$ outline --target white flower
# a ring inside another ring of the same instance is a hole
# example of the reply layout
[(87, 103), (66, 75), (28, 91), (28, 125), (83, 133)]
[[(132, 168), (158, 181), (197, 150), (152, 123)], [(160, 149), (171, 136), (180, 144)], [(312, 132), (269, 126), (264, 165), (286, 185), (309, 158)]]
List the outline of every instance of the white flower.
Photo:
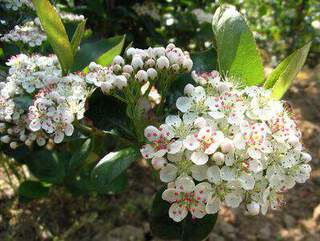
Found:
[(157, 59), (156, 63), (156, 67), (161, 70), (166, 69), (168, 69), (170, 64), (168, 58), (164, 56), (161, 56), (161, 57)]

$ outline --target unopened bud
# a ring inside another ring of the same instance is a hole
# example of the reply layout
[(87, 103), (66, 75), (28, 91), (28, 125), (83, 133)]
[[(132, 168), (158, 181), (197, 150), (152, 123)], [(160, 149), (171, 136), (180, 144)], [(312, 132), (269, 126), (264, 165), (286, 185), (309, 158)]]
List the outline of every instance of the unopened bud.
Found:
[(119, 89), (123, 89), (122, 88), (127, 86), (127, 78), (125, 77), (126, 76), (120, 75), (116, 77), (114, 83), (113, 81), (113, 85)]
[(12, 149), (16, 149), (18, 147), (18, 143), (16, 142), (11, 142), (10, 145), (11, 150)]
[(160, 70), (169, 68), (169, 61), (167, 57), (163, 56), (161, 56), (161, 57), (157, 59), (156, 64), (157, 68), (160, 69)]
[(187, 58), (183, 60), (183, 64), (182, 64), (184, 69), (189, 72), (190, 70), (191, 72), (193, 65), (193, 61), (189, 58)]
[(123, 71), (124, 72), (130, 74), (133, 72), (133, 67), (130, 65), (124, 65), (122, 69)]
[(187, 95), (191, 95), (193, 92), (195, 87), (191, 84), (187, 84), (184, 89), (184, 94)]
[(256, 202), (252, 202), (246, 205), (248, 212), (248, 214), (253, 215), (258, 215), (260, 211), (260, 205)]
[(140, 82), (147, 82), (148, 80), (148, 75), (146, 71), (144, 70), (139, 70), (135, 76), (136, 79)]
[(222, 165), (224, 162), (225, 157), (223, 153), (219, 152), (215, 152), (212, 157), (214, 161), (215, 161), (217, 165)]
[(147, 70), (148, 78), (151, 78), (149, 79), (154, 80), (157, 76), (157, 72), (154, 68), (150, 68)]
[(3, 136), (0, 138), (1, 142), (5, 143), (9, 143), (11, 139), (10, 136), (6, 135), (4, 136)]
[(144, 64), (142, 59), (140, 57), (136, 56), (134, 57), (133, 58), (131, 64), (134, 70), (135, 69), (139, 69), (143, 68), (143, 64)]
[(234, 152), (235, 148), (233, 143), (232, 140), (231, 140), (227, 138), (225, 138), (221, 144), (220, 147), (221, 147), (221, 151), (224, 153), (228, 153), (232, 152), (230, 153)]
[(113, 59), (113, 64), (122, 65), (120, 66), (124, 65), (125, 62), (124, 59), (120, 56), (119, 55), (117, 56)]

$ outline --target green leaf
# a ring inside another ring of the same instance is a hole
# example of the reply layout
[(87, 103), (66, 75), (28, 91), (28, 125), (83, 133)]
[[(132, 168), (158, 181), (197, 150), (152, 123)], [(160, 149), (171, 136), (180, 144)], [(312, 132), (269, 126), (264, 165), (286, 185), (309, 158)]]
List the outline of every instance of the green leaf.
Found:
[(69, 164), (71, 169), (81, 166), (81, 165), (89, 156), (89, 155), (93, 148), (93, 142), (91, 138), (90, 138), (86, 140), (85, 140), (77, 151), (74, 152), (70, 160), (70, 162)]
[(75, 61), (72, 71), (80, 71), (85, 69), (90, 63), (94, 61), (102, 65), (107, 65), (111, 63), (113, 58), (121, 53), (124, 41), (124, 36), (117, 36), (112, 38), (104, 39), (94, 42), (88, 42), (82, 45), (80, 49), (76, 54)]
[(112, 152), (108, 154), (103, 158), (99, 161), (99, 162), (94, 168), (92, 172), (92, 177), (101, 185), (108, 185), (111, 183), (118, 177), (123, 173), (124, 173), (129, 166), (140, 157), (139, 151), (135, 149), (130, 147), (121, 150), (117, 152)]
[(281, 99), (288, 89), (301, 69), (304, 64), (311, 46), (311, 41), (301, 48), (297, 50), (290, 55), (285, 59), (272, 71), (264, 85), (266, 89), (272, 88), (272, 96), (276, 99)]
[(264, 71), (262, 61), (257, 49), (255, 41), (252, 33), (249, 29), (243, 16), (233, 7), (225, 5), (218, 8), (213, 17), (213, 30), (215, 37), (216, 47), (218, 55), (219, 69), (223, 74), (227, 74), (239, 79), (244, 85), (256, 85), (262, 83), (264, 80)]
[(36, 10), (37, 15), (41, 22), (43, 28), (46, 33), (48, 40), (58, 58), (61, 65), (62, 70), (64, 74), (70, 70), (73, 65), (73, 53), (67, 33), (58, 13), (57, 13), (52, 5), (51, 5), (49, 0), (32, 0)]
[(69, 159), (66, 155), (66, 153), (58, 153), (55, 151), (51, 151), (43, 149), (32, 154), (30, 158), (26, 163), (29, 169), (36, 177), (42, 181), (49, 183), (56, 183), (54, 184), (62, 183), (66, 175), (66, 164)]
[(19, 187), (18, 192), (19, 196), (24, 198), (31, 199), (36, 199), (48, 196), (49, 191), (49, 187), (44, 185), (43, 184), (43, 183), (36, 181), (26, 181), (22, 183), (21, 183)]
[(167, 240), (195, 241), (200, 241), (205, 239), (209, 234), (213, 228), (216, 222), (217, 218), (217, 214), (213, 215), (207, 215), (201, 219), (192, 219), (190, 213), (183, 221), (178, 223), (172, 220), (169, 216), (169, 209), (171, 204), (167, 202), (162, 199), (162, 194), (166, 187), (162, 187), (157, 193), (153, 201), (151, 215), (151, 230), (153, 234), (162, 239)]
[(71, 45), (73, 53), (74, 57), (75, 56), (77, 51), (80, 44), (85, 31), (86, 20), (85, 20), (81, 22), (80, 22), (77, 27), (74, 33), (72, 38)]

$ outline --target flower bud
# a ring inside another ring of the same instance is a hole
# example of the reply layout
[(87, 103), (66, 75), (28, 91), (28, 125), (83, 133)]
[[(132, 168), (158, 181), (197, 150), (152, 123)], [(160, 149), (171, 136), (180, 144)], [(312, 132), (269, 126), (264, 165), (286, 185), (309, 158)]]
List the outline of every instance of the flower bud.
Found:
[(25, 141), (25, 145), (30, 147), (32, 144), (33, 143), (32, 140), (28, 139)]
[(127, 80), (130, 80), (128, 79), (132, 76), (128, 73), (124, 72), (121, 74), (125, 77), (126, 77)]
[(12, 149), (16, 149), (18, 147), (18, 143), (16, 142), (11, 142), (10, 145), (11, 150)]
[(132, 48), (132, 47), (128, 49), (126, 53), (128, 57), (129, 56), (133, 56), (136, 52), (135, 48)]
[(0, 133), (3, 133), (5, 131), (6, 127), (5, 123), (0, 123)]
[(178, 73), (180, 70), (180, 66), (177, 64), (173, 64), (170, 68), (172, 69), (174, 73)]
[(295, 145), (299, 144), (299, 138), (297, 136), (291, 135), (290, 137), (289, 135), (288, 142), (289, 144), (293, 146), (297, 146)]
[(195, 87), (191, 84), (187, 84), (184, 89), (184, 93), (185, 95), (189, 95), (190, 96), (193, 92)]
[(134, 57), (133, 58), (131, 64), (133, 68), (133, 69), (137, 70), (135, 69), (139, 69), (143, 68), (143, 64), (144, 64), (142, 59), (141, 58), (141, 57), (136, 56)]
[(148, 80), (148, 73), (144, 70), (139, 70), (135, 76), (136, 79), (140, 82), (147, 82)]
[(184, 69), (189, 72), (189, 70), (190, 72), (193, 66), (193, 62), (190, 58), (186, 58), (184, 59), (182, 64)]
[(253, 215), (258, 215), (260, 211), (260, 205), (256, 202), (252, 202), (248, 204), (247, 203), (246, 207), (248, 211), (248, 214)]
[(309, 153), (303, 152), (301, 154), (301, 159), (306, 162), (310, 162), (312, 159), (311, 155)]
[(224, 162), (225, 157), (223, 153), (219, 152), (215, 152), (212, 157), (214, 161), (215, 161), (217, 165), (222, 165)]
[(122, 70), (121, 66), (117, 64), (113, 65), (112, 68), (113, 72), (118, 73)]
[(127, 86), (127, 78), (125, 76), (121, 75), (117, 76), (116, 75), (115, 81), (114, 79), (113, 85), (119, 89), (123, 89), (122, 88)]
[(164, 56), (165, 54), (165, 48), (163, 47), (155, 47), (154, 50), (154, 52), (157, 57)]
[(8, 128), (7, 131), (8, 134), (11, 135), (13, 134), (13, 132), (12, 128)]
[(124, 72), (130, 74), (134, 71), (132, 66), (130, 65), (124, 65), (122, 69), (123, 71)]
[(1, 142), (5, 143), (9, 143), (11, 139), (10, 136), (6, 135), (4, 136), (3, 136), (0, 138)]
[(157, 59), (156, 64), (157, 68), (161, 70), (169, 68), (169, 61), (167, 57), (163, 56), (161, 56), (161, 57)]
[(113, 87), (112, 86), (109, 82), (104, 82), (102, 83), (101, 84), (101, 88), (102, 92), (106, 94), (110, 93), (110, 91), (111, 91)]
[(173, 43), (169, 43), (166, 48), (166, 50), (171, 50), (175, 48), (176, 47)]
[(221, 150), (223, 153), (227, 153), (234, 152), (235, 148), (233, 143), (232, 140), (231, 140), (227, 138), (225, 138), (221, 144), (221, 146), (220, 144)]
[(149, 67), (154, 67), (155, 65), (155, 60), (153, 59), (148, 59), (146, 62), (146, 66)]
[(125, 64), (125, 63), (124, 59), (120, 56), (119, 55), (117, 56), (113, 59), (113, 64), (121, 65), (121, 66)]
[(91, 62), (88, 67), (90, 71), (92, 71), (98, 68), (100, 66), (94, 62)]
[(149, 68), (147, 71), (148, 77), (149, 79), (154, 80), (157, 76), (157, 71), (153, 68)]
[(23, 135), (20, 135), (19, 139), (21, 139), (19, 140), (23, 142), (27, 139), (26, 135), (22, 134)]

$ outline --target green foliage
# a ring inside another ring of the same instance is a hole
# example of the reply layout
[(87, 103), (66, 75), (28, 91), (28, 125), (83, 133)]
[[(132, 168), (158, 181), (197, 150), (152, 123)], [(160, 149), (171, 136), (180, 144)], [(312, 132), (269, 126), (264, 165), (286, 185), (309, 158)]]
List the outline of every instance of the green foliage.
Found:
[(97, 61), (102, 64), (105, 65), (109, 64), (115, 56), (120, 54), (122, 50), (124, 41), (124, 36), (117, 36), (111, 38), (99, 40), (94, 42), (87, 42), (82, 45), (76, 55), (75, 60), (74, 66), (72, 67), (72, 71), (79, 71), (85, 69), (92, 61), (96, 62)]
[(157, 193), (153, 201), (151, 213), (151, 230), (153, 234), (163, 239), (168, 240), (194, 241), (200, 241), (205, 239), (209, 234), (213, 228), (216, 222), (217, 218), (217, 214), (213, 215), (207, 215), (201, 219), (192, 219), (189, 213), (186, 219), (179, 223), (175, 222), (169, 217), (168, 212), (171, 204), (166, 201), (162, 200), (162, 193), (167, 188), (163, 187)]
[(308, 54), (312, 42), (310, 42), (294, 52), (280, 63), (272, 72), (263, 86), (268, 89), (272, 87), (272, 94), (275, 99), (281, 99), (288, 89), (301, 69), (304, 64)]
[(95, 180), (102, 185), (108, 185), (110, 184), (117, 178), (135, 161), (140, 157), (140, 155), (139, 151), (133, 148), (129, 147), (116, 152), (113, 152), (108, 154), (103, 158), (99, 161), (99, 162), (94, 168), (92, 172), (92, 175)]
[(77, 27), (74, 34), (73, 35), (71, 43), (72, 51), (74, 56), (75, 56), (82, 39), (85, 31), (86, 20), (81, 22), (80, 22)]
[(73, 53), (71, 45), (67, 34), (63, 24), (59, 16), (53, 7), (48, 0), (32, 0), (34, 5), (36, 9), (37, 14), (41, 22), (41, 24), (47, 35), (48, 40), (59, 60), (63, 73), (67, 73), (71, 68), (73, 64)]
[(218, 55), (219, 70), (224, 74), (230, 75), (240, 79), (240, 81), (247, 85), (256, 85), (262, 83), (264, 80), (264, 75), (262, 61), (260, 56), (257, 50), (254, 38), (246, 23), (244, 18), (233, 7), (221, 6), (216, 12), (213, 18), (213, 31), (215, 35), (215, 42)]
[(19, 197), (20, 197), (25, 200), (37, 199), (42, 198), (48, 196), (49, 191), (49, 187), (40, 182), (36, 181), (26, 181), (22, 183), (21, 183), (18, 190)]
[(69, 165), (71, 169), (77, 168), (82, 165), (89, 156), (91, 152), (92, 152), (94, 147), (94, 143), (93, 138), (89, 138), (85, 140), (76, 152), (74, 152), (70, 160)]

